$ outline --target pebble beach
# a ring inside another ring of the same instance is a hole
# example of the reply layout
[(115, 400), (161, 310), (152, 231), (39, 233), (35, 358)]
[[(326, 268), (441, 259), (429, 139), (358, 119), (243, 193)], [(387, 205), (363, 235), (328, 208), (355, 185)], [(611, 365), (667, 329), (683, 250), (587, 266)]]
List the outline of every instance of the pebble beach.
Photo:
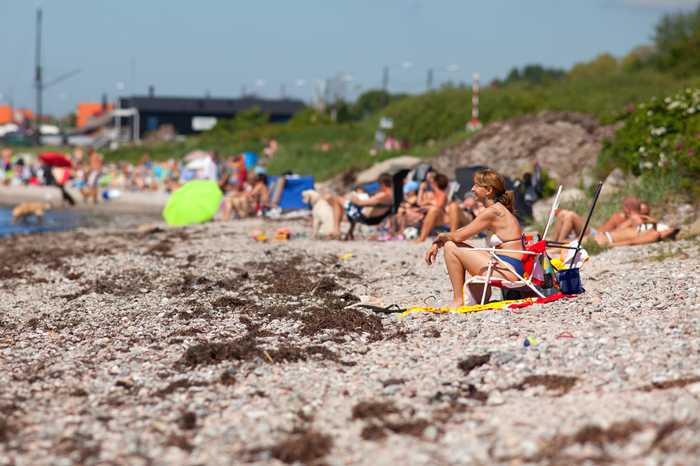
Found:
[(466, 314), (384, 313), (363, 309), (359, 304), (408, 308), (450, 299), (450, 288), (442, 257), (431, 268), (422, 261), (426, 246), (404, 241), (316, 241), (295, 234), (290, 241), (253, 241), (252, 230), (288, 225), (293, 233), (311, 233), (305, 220), (283, 225), (250, 220), (173, 229), (163, 226), (147, 229), (111, 228), (0, 238), (0, 465), (137, 465), (326, 464), (330, 465), (615, 464), (700, 464), (700, 239), (609, 250), (591, 258), (582, 271), (584, 295), (518, 310), (495, 310)]

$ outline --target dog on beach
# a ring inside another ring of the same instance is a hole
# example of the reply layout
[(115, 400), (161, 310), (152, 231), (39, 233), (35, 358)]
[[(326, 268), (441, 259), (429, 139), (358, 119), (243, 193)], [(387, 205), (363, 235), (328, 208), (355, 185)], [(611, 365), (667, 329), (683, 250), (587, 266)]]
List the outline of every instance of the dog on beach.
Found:
[(312, 206), (313, 230), (312, 237), (316, 239), (319, 238), (327, 238), (333, 236), (334, 222), (334, 214), (331, 206), (316, 190), (310, 189), (302, 192), (302, 196), (303, 202)]
[(20, 221), (25, 221), (32, 215), (40, 222), (44, 221), (43, 220), (44, 211), (51, 209), (51, 205), (47, 203), (37, 202), (24, 202), (15, 207), (12, 212), (12, 224), (15, 224)]

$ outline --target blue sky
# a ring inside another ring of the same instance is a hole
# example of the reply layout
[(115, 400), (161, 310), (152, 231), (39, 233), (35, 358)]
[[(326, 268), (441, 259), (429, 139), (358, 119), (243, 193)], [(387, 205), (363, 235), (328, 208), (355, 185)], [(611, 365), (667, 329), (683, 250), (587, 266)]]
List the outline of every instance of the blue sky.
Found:
[[(99, 101), (103, 92), (112, 99), (117, 95), (145, 94), (151, 83), (159, 95), (188, 95), (239, 96), (243, 87), (264, 97), (279, 97), (283, 85), (287, 94), (309, 100), (314, 80), (332, 77), (342, 73), (353, 78), (348, 84), (354, 94), (381, 85), (383, 66), (390, 66), (389, 86), (391, 91), (419, 92), (425, 89), (428, 68), (435, 68), (435, 85), (447, 80), (468, 81), (474, 71), (480, 73), (484, 81), (503, 76), (513, 67), (533, 63), (566, 68), (606, 51), (621, 56), (634, 47), (651, 41), (654, 25), (663, 14), (695, 7), (699, 0), (226, 0), (96, 0), (0, 0), (0, 102), (13, 98), (15, 105), (33, 107), (34, 21), (37, 5), (44, 9), (44, 73), (46, 81), (79, 68), (81, 73), (45, 91), (45, 110), (55, 114), (70, 112), (78, 101)], [(447, 71), (451, 64), (460, 66), (456, 71)]]

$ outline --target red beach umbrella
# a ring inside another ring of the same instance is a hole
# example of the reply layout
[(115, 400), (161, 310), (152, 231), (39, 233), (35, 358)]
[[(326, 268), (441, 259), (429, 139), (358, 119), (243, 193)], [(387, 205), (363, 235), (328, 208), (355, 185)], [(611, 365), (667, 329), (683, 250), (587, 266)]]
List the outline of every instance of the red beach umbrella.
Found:
[(57, 152), (45, 152), (39, 155), (39, 159), (44, 163), (50, 166), (54, 167), (71, 168), (72, 164), (69, 158), (65, 154)]

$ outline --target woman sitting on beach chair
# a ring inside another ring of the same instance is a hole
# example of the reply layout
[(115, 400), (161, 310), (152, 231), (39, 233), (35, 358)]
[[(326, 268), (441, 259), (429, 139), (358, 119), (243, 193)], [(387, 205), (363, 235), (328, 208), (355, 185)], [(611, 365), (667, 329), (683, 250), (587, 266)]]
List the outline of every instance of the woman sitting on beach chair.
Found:
[[(483, 170), (475, 173), (472, 191), (485, 207), (468, 225), (452, 233), (440, 233), (426, 253), (425, 260), (430, 265), (434, 262), (440, 249), (444, 247), (446, 264), (453, 291), (453, 300), (449, 307), (459, 307), (464, 305), (463, 289), (465, 282), (465, 273), (472, 275), (482, 275), (488, 268), (491, 263), (491, 256), (485, 251), (470, 251), (472, 246), (463, 242), (485, 230), (493, 233), (488, 242), (496, 248), (509, 250), (498, 255), (500, 259), (512, 266), (519, 274), (523, 273), (522, 254), (514, 251), (525, 251), (522, 241), (522, 231), (519, 223), (514, 214), (514, 197), (512, 191), (505, 191), (505, 182), (502, 176), (492, 170)], [(508, 268), (499, 263), (493, 266), (492, 275), (495, 279), (499, 277), (508, 280), (516, 280), (517, 276)], [(479, 302), (484, 294), (484, 284), (468, 284), (469, 294), (470, 304)], [(487, 288), (486, 301), (489, 294)]]

